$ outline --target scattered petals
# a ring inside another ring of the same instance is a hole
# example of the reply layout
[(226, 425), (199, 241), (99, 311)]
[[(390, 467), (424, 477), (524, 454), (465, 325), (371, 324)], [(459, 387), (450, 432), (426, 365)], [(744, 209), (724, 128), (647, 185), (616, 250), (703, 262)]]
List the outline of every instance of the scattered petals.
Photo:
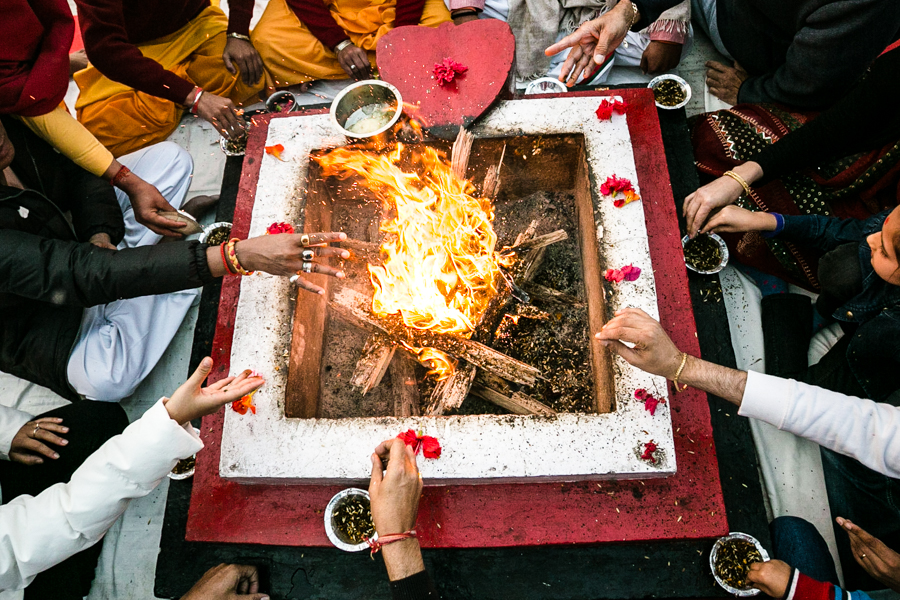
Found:
[(445, 58), (442, 62), (434, 65), (433, 77), (441, 87), (449, 87), (457, 77), (461, 77), (467, 72), (468, 68), (460, 63), (449, 58)]
[(249, 411), (256, 415), (256, 409), (252, 399), (257, 390), (254, 391), (244, 396), (239, 400), (232, 402), (232, 409), (239, 414), (244, 415)]
[(416, 455), (421, 451), (424, 457), (431, 459), (440, 458), (442, 449), (436, 437), (426, 436), (419, 432), (410, 429), (405, 432), (400, 433), (397, 438), (403, 440), (406, 445), (414, 447)]
[(638, 200), (641, 200), (640, 196), (633, 190), (626, 190), (624, 196), (625, 197), (614, 200), (614, 205), (616, 208), (620, 208), (625, 205)]
[(603, 99), (595, 112), (599, 120), (610, 120), (614, 112), (621, 115), (626, 113), (628, 109), (628, 103), (620, 100), (613, 100)]
[(610, 282), (619, 283), (623, 281), (627, 281), (632, 282), (638, 279), (641, 273), (641, 269), (632, 265), (627, 265), (619, 269), (608, 269), (604, 275), (605, 279)]
[(266, 154), (272, 155), (279, 160), (285, 160), (280, 157), (286, 148), (281, 144), (277, 144), (270, 146), (265, 146), (265, 150)]
[(644, 450), (641, 456), (641, 459), (649, 461), (653, 464), (657, 464), (657, 460), (654, 454), (658, 449), (658, 447), (652, 439), (651, 441), (644, 444)]
[(664, 398), (657, 398), (642, 388), (636, 390), (634, 394), (635, 398), (643, 402), (646, 411), (650, 412), (651, 416), (654, 416), (659, 404), (665, 404), (666, 402)]
[(267, 227), (266, 233), (272, 235), (284, 233), (288, 233), (292, 234), (295, 232), (294, 227), (290, 223), (284, 222), (277, 222), (273, 223)]

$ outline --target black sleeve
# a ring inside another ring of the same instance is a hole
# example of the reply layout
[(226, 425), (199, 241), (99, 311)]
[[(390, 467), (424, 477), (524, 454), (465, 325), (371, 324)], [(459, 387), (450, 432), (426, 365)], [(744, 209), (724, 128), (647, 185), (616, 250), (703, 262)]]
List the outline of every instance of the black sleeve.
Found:
[(400, 580), (389, 582), (393, 600), (438, 600), (440, 597), (428, 572), (424, 570), (420, 572)]
[(3, 115), (2, 122), (16, 153), (12, 168), (27, 188), (40, 192), (63, 210), (71, 213), (73, 227), (79, 240), (86, 241), (95, 233), (107, 233), (115, 246), (125, 235), (124, 219), (113, 187), (101, 178), (86, 171), (58, 152), (44, 140), (39, 137), (17, 119)]
[(640, 14), (640, 20), (632, 26), (632, 31), (640, 31), (647, 27), (657, 20), (663, 12), (679, 4), (683, 0), (631, 0), (637, 7)]
[(111, 302), (120, 299), (160, 294), (199, 287), (213, 279), (207, 264), (205, 243), (181, 241), (117, 251), (99, 248), (91, 244), (50, 239), (14, 230), (0, 230), (0, 292), (59, 305), (73, 305), (87, 307)]
[(900, 135), (900, 47), (883, 55), (875, 61), (870, 73), (843, 99), (809, 123), (792, 132), (774, 144), (768, 146), (752, 159), (762, 167), (763, 177), (757, 185), (761, 185), (771, 180), (799, 170), (824, 164), (827, 160), (850, 155), (863, 150), (872, 150), (890, 141), (896, 141)]

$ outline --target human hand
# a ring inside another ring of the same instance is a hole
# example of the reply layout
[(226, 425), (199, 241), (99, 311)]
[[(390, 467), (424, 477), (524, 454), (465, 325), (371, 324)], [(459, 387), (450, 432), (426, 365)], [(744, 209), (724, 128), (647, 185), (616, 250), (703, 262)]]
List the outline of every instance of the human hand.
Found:
[(201, 387), (212, 369), (213, 363), (211, 358), (205, 357), (191, 377), (174, 392), (170, 398), (164, 400), (164, 405), (171, 418), (182, 425), (192, 420), (215, 412), (222, 406), (237, 400), (262, 386), (265, 382), (261, 376), (251, 376), (251, 371), (246, 370), (236, 377), (228, 377), (206, 387)]
[[(204, 91), (197, 103), (196, 114), (213, 125), (216, 130), (223, 136), (227, 138), (233, 138), (242, 135), (246, 132), (246, 128), (241, 117), (235, 108), (231, 100)], [(187, 102), (188, 106), (193, 102)]]
[(621, 44), (630, 28), (634, 16), (631, 1), (625, 0), (617, 3), (615, 7), (599, 17), (584, 23), (574, 32), (545, 50), (546, 56), (552, 56), (568, 48), (572, 49), (562, 66), (559, 80), (572, 87), (581, 75), (587, 77)]
[(459, 17), (454, 17), (452, 20), (455, 25), (459, 25), (468, 22), (480, 19), (477, 14), (466, 14)]
[(353, 44), (349, 44), (342, 49), (337, 54), (337, 58), (341, 66), (350, 77), (356, 80), (360, 80), (370, 77), (371, 73), (371, 65), (369, 61), (367, 52)]
[(259, 576), (256, 567), (245, 565), (221, 564), (208, 570), (198, 582), (183, 596), (180, 600), (268, 600), (268, 594), (259, 593)]
[(69, 76), (71, 77), (75, 73), (85, 68), (90, 64), (85, 50), (83, 48), (74, 52), (73, 52), (68, 55), (69, 63)]
[(123, 190), (128, 196), (134, 211), (136, 221), (156, 233), (168, 237), (180, 238), (184, 235), (178, 230), (184, 228), (187, 224), (166, 217), (159, 214), (166, 212), (177, 212), (175, 208), (165, 199), (156, 187), (142, 180), (132, 173), (126, 179), (131, 180)]
[(900, 555), (896, 552), (858, 526), (846, 519), (839, 517), (835, 520), (848, 534), (853, 556), (860, 566), (871, 576), (895, 592), (900, 592)]
[[(682, 354), (662, 328), (661, 324), (640, 309), (626, 308), (616, 312), (614, 318), (608, 321), (595, 336), (601, 344), (620, 355), (630, 364), (646, 372), (672, 379), (677, 372), (682, 360)], [(634, 347), (630, 348), (622, 342), (632, 343)]]
[(93, 235), (88, 239), (89, 243), (101, 248), (109, 249), (113, 250), (117, 250), (116, 246), (112, 245), (111, 239), (107, 233), (98, 233)]
[(771, 560), (764, 562), (755, 562), (750, 565), (747, 580), (753, 587), (774, 598), (783, 598), (789, 583), (792, 569), (790, 565), (780, 560)]
[(62, 425), (63, 418), (43, 417), (25, 423), (14, 436), (8, 455), (11, 460), (27, 465), (36, 465), (44, 462), (42, 456), (53, 459), (59, 459), (58, 453), (49, 447), (47, 443), (59, 446), (64, 446), (68, 444), (67, 440), (55, 434), (66, 434), (70, 429)]
[(699, 233), (701, 228), (706, 224), (707, 219), (711, 213), (736, 201), (743, 191), (742, 186), (735, 180), (730, 177), (722, 176), (697, 190), (686, 197), (683, 207), (683, 212), (686, 219), (688, 235), (693, 238)]
[(674, 69), (679, 64), (683, 48), (683, 44), (659, 41), (651, 41), (644, 52), (641, 59), (640, 66), (642, 72), (646, 74), (650, 73), (652, 74), (664, 72)]
[[(401, 533), (414, 529), (419, 501), (423, 485), (417, 466), (415, 452), (412, 447), (408, 446), (399, 437), (382, 442), (371, 455), (372, 469), (369, 490), (373, 521), (376, 531), (381, 535)], [(383, 473), (385, 461), (387, 466)]]
[(736, 61), (733, 68), (715, 61), (709, 61), (704, 65), (708, 68), (706, 82), (711, 93), (722, 101), (732, 105), (737, 104), (738, 100), (738, 94), (741, 86), (744, 81), (749, 78), (749, 75)]
[(774, 231), (777, 227), (777, 220), (771, 213), (752, 211), (733, 205), (729, 205), (713, 213), (705, 225), (701, 228), (700, 233), (726, 233), (756, 231)]
[(308, 245), (304, 246), (302, 242), (305, 236), (300, 234), (281, 234), (260, 236), (235, 243), (235, 252), (241, 265), (246, 269), (254, 271), (258, 270), (280, 276), (294, 276), (291, 281), (304, 289), (317, 294), (324, 294), (324, 289), (299, 276), (304, 266), (303, 251), (312, 251), (311, 272), (341, 278), (345, 276), (343, 271), (318, 262), (312, 262), (318, 258), (326, 258), (334, 256), (346, 259), (351, 256), (347, 250), (327, 246), (328, 243), (347, 239), (346, 234), (338, 232), (308, 234)]
[(240, 71), (243, 82), (249, 86), (258, 82), (263, 72), (263, 61), (251, 42), (233, 37), (228, 37), (223, 54), (223, 59), (226, 69), (233, 75)]

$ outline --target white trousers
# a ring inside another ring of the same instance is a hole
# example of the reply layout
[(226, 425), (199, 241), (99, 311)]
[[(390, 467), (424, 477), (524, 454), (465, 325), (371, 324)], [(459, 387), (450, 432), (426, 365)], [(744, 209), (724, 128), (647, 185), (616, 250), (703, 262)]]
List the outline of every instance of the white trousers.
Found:
[[(177, 332), (190, 306), (199, 298), (200, 289), (192, 289), (173, 293), (120, 300), (86, 309), (83, 314), (80, 330), (67, 365), (68, 380), (77, 393), (90, 400), (118, 401), (130, 395), (153, 369)], [(163, 142), (119, 158), (120, 162), (141, 178), (155, 186), (172, 206), (179, 209), (185, 200), (192, 176), (193, 164), (190, 154), (172, 142)], [(129, 198), (117, 188), (116, 194), (124, 216), (126, 234), (118, 249), (157, 244), (162, 237), (136, 222)]]

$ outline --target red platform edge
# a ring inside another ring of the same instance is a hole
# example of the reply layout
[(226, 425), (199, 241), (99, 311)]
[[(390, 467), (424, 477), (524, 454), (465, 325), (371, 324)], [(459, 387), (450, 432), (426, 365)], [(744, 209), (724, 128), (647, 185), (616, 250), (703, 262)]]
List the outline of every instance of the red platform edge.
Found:
[[(670, 396), (678, 473), (668, 479), (595, 482), (426, 487), (420, 503), (417, 529), (422, 547), (497, 547), (710, 538), (726, 534), (728, 529), (706, 394), (693, 389)], [(340, 486), (242, 485), (219, 478), (218, 467), (224, 412), (204, 417), (201, 436), (207, 448), (198, 455), (186, 535), (188, 541), (298, 546), (329, 546), (323, 523), (324, 506)], [(669, 176), (655, 104), (649, 89), (575, 93), (579, 96), (622, 96), (630, 105), (628, 117), (653, 261), (661, 322), (679, 348), (696, 356), (700, 354)], [(235, 214), (235, 235), (245, 238), (248, 233), (259, 166), (270, 118), (260, 117), (250, 136)], [(233, 329), (239, 290), (239, 280), (229, 277), (223, 285), (213, 351), (216, 366), (210, 380), (216, 380), (228, 374)]]

